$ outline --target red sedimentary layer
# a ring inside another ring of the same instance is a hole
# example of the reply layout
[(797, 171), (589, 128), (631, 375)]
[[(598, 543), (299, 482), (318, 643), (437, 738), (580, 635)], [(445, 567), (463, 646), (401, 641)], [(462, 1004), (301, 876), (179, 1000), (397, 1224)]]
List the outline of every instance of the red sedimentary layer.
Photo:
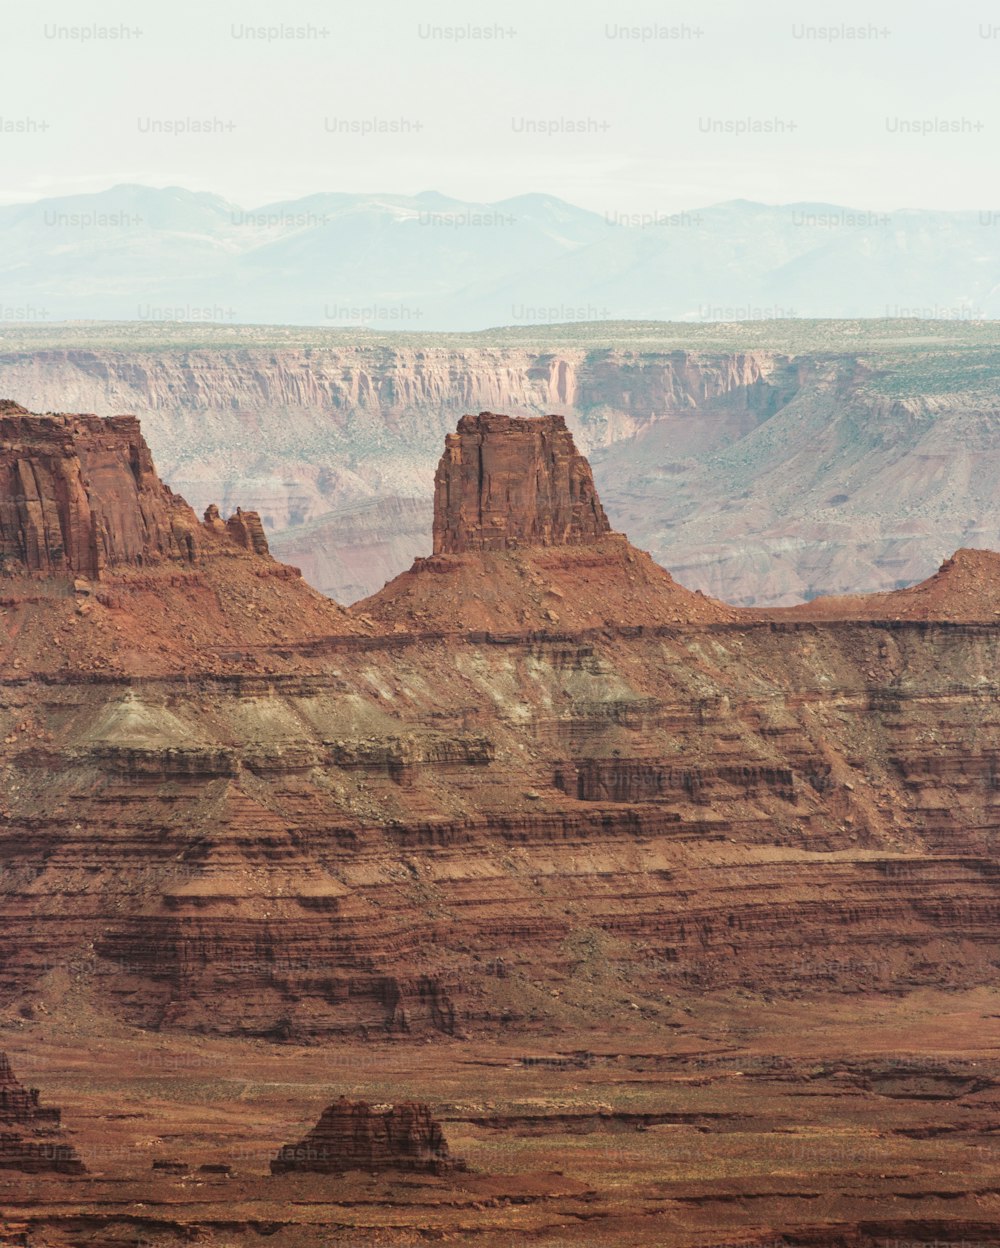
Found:
[[(146, 1026), (292, 1038), (472, 1031), (543, 1022), (557, 993), (589, 1016), (613, 1016), (639, 994), (655, 1014), (674, 990), (708, 985), (766, 990), (996, 983), (995, 835), (1000, 727), (989, 673), (1000, 663), (1000, 633), (989, 605), (999, 556), (961, 557), (939, 582), (826, 618), (822, 603), (802, 612), (742, 613), (685, 590), (622, 537), (572, 518), (586, 490), (570, 494), (570, 469), (541, 476), (540, 500), (513, 526), (524, 546), (436, 554), (349, 613), (324, 600), (255, 548), (254, 527), (239, 517), (240, 542), (213, 510), (196, 528), (198, 557), (107, 566), (95, 594), (78, 596), (62, 577), (10, 579), (0, 624), (0, 850), (3, 856), (0, 986), (8, 1001), (50, 994), (57, 969), (75, 966), (98, 1008)], [(478, 429), (487, 462), (513, 466), (538, 433), (492, 416)], [(462, 466), (450, 505), (439, 499), (438, 531), (450, 534), (467, 508)], [(494, 540), (500, 527), (490, 518), (471, 541)]]
[[(183, 553), (105, 565), (97, 585), (21, 568), (0, 586), (0, 997), (7, 1023), (68, 1034), (81, 1080), (72, 1102), (96, 1169), (111, 1140), (128, 1141), (122, 1171), (150, 1161), (141, 1148), (199, 1132), (204, 1164), (161, 1162), (140, 1187), (102, 1182), (19, 1197), (31, 1243), (123, 1238), (319, 1241), (334, 1222), (347, 1234), (563, 1238), (577, 1242), (845, 1242), (997, 1239), (989, 1145), (998, 1107), (996, 1062), (904, 1063), (888, 1047), (942, 1045), (985, 1056), (995, 1010), (1000, 732), (995, 672), (1000, 666), (1000, 555), (962, 551), (928, 582), (897, 594), (768, 613), (737, 611), (686, 590), (620, 535), (572, 529), (568, 545), (546, 545), (555, 530), (512, 518), (518, 546), (435, 554), (352, 612), (343, 612), (262, 553), (256, 525), (208, 508), (192, 563)], [(296, 1046), (342, 1035), (324, 1051), (358, 1066), (348, 1078), (402, 1088), (462, 1119), (462, 1152), (517, 1158), (517, 1179), (438, 1181), (454, 1162), (426, 1105), (334, 1103), (313, 1130), (273, 1158), (279, 1183), (224, 1169), (217, 1129), (281, 1140), (246, 1114), (278, 1113), (320, 1050)], [(9, 1118), (0, 1152), (10, 1165), (79, 1164), (48, 1131), (54, 1118), (0, 1066)], [(223, 1053), (249, 1082), (237, 1114), (204, 1109)], [(144, 1066), (162, 1047), (201, 1063), (173, 1092)], [(878, 1061), (819, 1061), (858, 1034), (868, 1020)], [(106, 1111), (137, 1073), (149, 1119)], [(498, 426), (485, 441), (490, 460), (511, 462), (525, 439)], [(400, 1041), (449, 1036), (440, 1055)], [(545, 496), (545, 514), (571, 514), (570, 498)], [(523, 1173), (558, 1164), (588, 1179)], [(283, 1051), (219, 1035), (294, 1042)], [(106, 1045), (128, 1055), (113, 1073)], [(588, 1152), (578, 1130), (604, 1136)], [(533, 1083), (533, 1062), (555, 1066)]]

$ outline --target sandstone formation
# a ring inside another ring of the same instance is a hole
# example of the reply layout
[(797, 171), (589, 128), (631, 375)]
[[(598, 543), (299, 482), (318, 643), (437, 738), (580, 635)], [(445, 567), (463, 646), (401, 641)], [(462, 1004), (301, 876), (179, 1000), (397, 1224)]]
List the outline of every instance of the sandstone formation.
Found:
[[(13, 402), (0, 400), (0, 572), (8, 576), (28, 572), (99, 579), (106, 568), (147, 566), (166, 560), (195, 563), (200, 553), (200, 528), (190, 507), (160, 481), (134, 415), (104, 419), (90, 415), (34, 415)], [(238, 510), (225, 526), (233, 542), (264, 556), (269, 552), (258, 515)]]
[(158, 480), (135, 416), (118, 417), (106, 422), (95, 416), (37, 416), (8, 401), (0, 406), (0, 565), (7, 574), (19, 570), (98, 578), (105, 566), (138, 565), (167, 558), (193, 561), (197, 552), (195, 519), (190, 509)]
[[(301, 583), (298, 570), (271, 560), (259, 515), (238, 508), (226, 522), (212, 504), (199, 524), (191, 508), (159, 480), (135, 418), (32, 414), (6, 401), (0, 423), (0, 595), (7, 609), (7, 642), (0, 650), (0, 669), (34, 668), (86, 676), (112, 672), (150, 675), (158, 670), (256, 668), (262, 663), (260, 644), (363, 631), (338, 607)], [(293, 651), (279, 648), (266, 662), (295, 666)]]
[(434, 554), (458, 554), (470, 551), (502, 551), (522, 546), (564, 546), (591, 543), (611, 530), (601, 506), (587, 460), (578, 453), (562, 415), (527, 420), (482, 411), (477, 417), (462, 416), (456, 433), (450, 434), (435, 477)]
[(392, 627), (485, 629), (583, 627), (640, 618), (650, 623), (720, 621), (733, 615), (729, 608), (683, 589), (644, 552), (634, 549), (623, 535), (611, 533), (585, 457), (580, 455), (562, 417), (516, 418), (490, 413), (461, 417), (456, 435), (449, 435), (437, 473), (434, 512), (434, 556), (416, 559), (411, 571), (396, 578), (377, 595), (356, 605), (358, 613)]
[(514, 418), (484, 411), (477, 416), (462, 416), (438, 466), (434, 518), (434, 553), (356, 607), (358, 613), (396, 628), (434, 628), (446, 623), (451, 629), (578, 628), (623, 621), (648, 624), (715, 622), (733, 617), (733, 610), (683, 588), (642, 550), (635, 549), (621, 533), (611, 533), (586, 458), (580, 455), (562, 417)]
[[(685, 589), (618, 534), (556, 547), (546, 526), (523, 525), (541, 544), (433, 555), (348, 613), (308, 589), (292, 571), (232, 540), (213, 511), (198, 529), (198, 559), (108, 566), (95, 594), (25, 576), (4, 582), (0, 631), (0, 846), (3, 856), (0, 982), (7, 1001), (46, 1001), (86, 948), (94, 954), (71, 979), (98, 1009), (147, 1028), (298, 1039), (348, 1036), (456, 1035), (543, 1023), (556, 1000), (609, 1019), (640, 994), (659, 1018), (671, 994), (701, 986), (799, 992), (820, 981), (852, 994), (884, 986), (993, 984), (992, 941), (998, 907), (992, 861), (1000, 724), (991, 710), (1000, 636), (990, 604), (911, 590), (827, 620), (822, 603), (790, 613), (740, 612)], [(482, 432), (488, 462), (512, 464), (535, 439), (506, 421)], [(553, 515), (573, 515), (568, 472), (556, 498), (541, 488)], [(577, 942), (614, 942), (616, 976)], [(1000, 561), (983, 553), (976, 576)]]
[(226, 523), (227, 530), (232, 540), (242, 548), (264, 556), (269, 554), (268, 544), (259, 515), (255, 512), (244, 512), (239, 506)]
[(6, 1053), (0, 1052), (0, 1169), (35, 1173), (52, 1172), (64, 1174), (82, 1174), (85, 1169), (74, 1148), (65, 1139), (60, 1126), (60, 1110), (40, 1105), (39, 1090), (25, 1088), (16, 1078)]
[[(5, 1178), (0, 1238), (46, 1246), (68, 1242), (328, 1242), (332, 1227), (358, 1243), (405, 1237), (684, 1246), (694, 1243), (1000, 1242), (994, 1154), (1000, 1078), (993, 1040), (997, 1003), (1000, 554), (962, 549), (928, 582), (897, 593), (769, 611), (737, 610), (685, 589), (618, 533), (552, 546), (543, 527), (513, 548), (433, 554), (347, 613), (255, 547), (253, 526), (208, 507), (194, 557), (106, 564), (98, 581), (15, 565), (0, 585), (0, 1019), (12, 1052), (40, 1039), (73, 1070), (72, 1107), (98, 1180), (49, 1173)], [(312, 1133), (273, 1159), (283, 1183), (260, 1175), (295, 1105), (327, 1102), (330, 1071), (397, 1108), (333, 1104)], [(445, 1105), (475, 1172), (454, 1182), (428, 1104)], [(483, 434), (491, 461), (512, 463), (531, 440), (509, 425)], [(335, 1186), (303, 1165), (345, 1173)]]
[(398, 1171), (437, 1174), (464, 1168), (463, 1162), (451, 1158), (441, 1127), (426, 1104), (406, 1102), (392, 1106), (374, 1105), (341, 1097), (325, 1109), (315, 1127), (298, 1143), (283, 1146), (270, 1164), (272, 1174), (303, 1172), (342, 1173), (357, 1169), (371, 1172)]
[[(677, 483), (677, 468), (729, 436), (748, 436), (810, 382), (810, 365), (791, 362), (786, 351), (686, 349), (684, 343), (619, 348), (608, 342), (547, 348), (530, 342), (488, 345), (477, 339), (415, 348), (406, 342), (366, 343), (334, 341), (318, 349), (297, 345), (253, 346), (252, 330), (228, 330), (247, 339), (247, 346), (179, 348), (171, 344), (156, 352), (67, 346), (55, 341), (46, 352), (10, 350), (0, 356), (0, 391), (29, 395), (36, 406), (138, 412), (164, 477), (201, 511), (214, 500), (256, 508), (275, 551), (306, 570), (311, 582), (342, 603), (361, 599), (431, 549), (430, 532), (411, 513), (432, 495), (435, 467), (456, 412), (490, 410), (521, 416), (564, 412), (584, 454), (659, 427), (671, 431), (669, 482)], [(659, 501), (649, 518), (635, 505), (636, 483), (616, 468), (601, 487), (616, 528), (626, 528), (671, 568), (683, 554), (687, 582), (707, 589), (710, 572), (691, 571), (690, 542), (665, 544), (659, 524), (670, 503)], [(370, 527), (373, 504), (378, 516), (373, 559)], [(658, 481), (661, 459), (652, 460)], [(761, 577), (759, 557), (751, 572)], [(739, 569), (743, 585), (751, 570)], [(706, 507), (721, 505), (706, 495)]]

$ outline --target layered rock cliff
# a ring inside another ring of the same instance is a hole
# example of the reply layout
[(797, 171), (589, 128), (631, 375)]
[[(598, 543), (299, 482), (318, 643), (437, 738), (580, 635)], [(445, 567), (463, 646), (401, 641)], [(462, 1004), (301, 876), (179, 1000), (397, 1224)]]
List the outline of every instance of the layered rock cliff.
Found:
[(9, 573), (14, 567), (29, 572), (76, 574), (96, 578), (106, 566), (138, 566), (162, 559), (195, 560), (197, 523), (191, 509), (158, 480), (135, 416), (118, 417), (108, 421), (92, 416), (36, 416), (8, 401), (0, 405), (0, 568)]
[(457, 554), (469, 551), (502, 551), (522, 546), (563, 546), (589, 543), (610, 532), (610, 526), (596, 493), (589, 464), (577, 451), (563, 416), (549, 416), (536, 420), (485, 413), (460, 419), (456, 433), (447, 435), (446, 448), (435, 475), (434, 554)]
[(441, 1127), (426, 1104), (407, 1102), (391, 1106), (376, 1106), (342, 1097), (325, 1109), (317, 1123), (299, 1143), (283, 1146), (270, 1164), (272, 1174), (311, 1172), (337, 1174), (359, 1169), (373, 1173), (397, 1171), (440, 1175), (464, 1166), (451, 1156)]
[[(492, 346), (474, 341), (460, 345), (359, 344), (312, 347), (167, 349), (156, 351), (70, 349), (0, 353), (0, 392), (16, 393), (40, 409), (138, 412), (164, 477), (200, 511), (214, 501), (231, 510), (238, 504), (258, 510), (269, 536), (280, 535), (276, 547), (306, 569), (311, 581), (342, 603), (365, 597), (431, 548), (429, 530), (413, 521), (412, 510), (429, 505), (442, 443), (460, 412), (490, 410), (520, 416), (564, 412), (585, 453), (630, 437), (658, 422), (667, 422), (683, 435), (675, 451), (681, 459), (727, 435), (747, 433), (781, 407), (800, 386), (799, 369), (778, 352), (545, 348)], [(373, 506), (378, 510), (378, 535), (373, 559), (370, 526)]]
[[(13, 1244), (329, 1243), (410, 1239), (583, 1244), (793, 1243), (823, 1248), (901, 1243), (996, 1243), (997, 1000), (1000, 555), (962, 549), (927, 582), (908, 591), (771, 612), (735, 610), (684, 589), (616, 533), (574, 543), (445, 553), (421, 560), (373, 599), (346, 613), (257, 549), (260, 533), (242, 512), (231, 525), (212, 507), (197, 530), (198, 558), (107, 564), (97, 582), (15, 565), (0, 586), (0, 1022), (8, 1049), (48, 1070), (95, 1176), (82, 1176), (47, 1110), (0, 1065), (0, 1162), (67, 1170), (1, 1170), (0, 1238)], [(505, 428), (483, 431), (490, 456), (517, 477), (535, 443)], [(335, 1087), (348, 1092), (300, 1142), (273, 1150)], [(471, 1166), (456, 1174), (430, 1103)]]
[(303, 567), (310, 582), (344, 603), (366, 596), (431, 548), (429, 514), (435, 463), (460, 411), (494, 410), (520, 416), (562, 412), (592, 464), (610, 520), (686, 584), (734, 604), (789, 604), (824, 593), (888, 590), (926, 578), (954, 548), (995, 544), (1000, 527), (995, 350), (987, 328), (953, 322), (791, 322), (766, 324), (569, 326), (462, 336), (408, 336), (223, 326), (117, 326), (4, 328), (0, 388), (36, 410), (136, 412), (141, 418), (164, 479), (201, 510), (211, 502), (256, 509), (281, 556)]
[[(104, 419), (91, 415), (36, 415), (7, 400), (0, 402), (0, 572), (9, 576), (21, 573), (61, 574), (98, 579), (106, 568), (147, 566), (169, 559), (193, 565), (199, 558), (203, 531), (189, 505), (160, 481), (134, 415)], [(265, 555), (269, 553), (259, 516), (239, 510), (222, 528), (216, 507), (206, 512), (205, 529), (226, 534), (240, 547)]]
[[(483, 1034), (627, 1017), (634, 1004), (667, 1027), (678, 995), (712, 989), (783, 995), (834, 989), (847, 994), (995, 984), (997, 715), (1000, 630), (975, 578), (1000, 579), (1000, 556), (958, 559), (964, 597), (924, 589), (859, 605), (765, 613), (737, 611), (682, 588), (618, 534), (557, 547), (531, 522), (537, 544), (433, 555), (347, 614), (309, 589), (291, 571), (219, 533), (213, 514), (198, 532), (212, 558), (106, 567), (97, 594), (81, 594), (58, 576), (5, 582), (0, 637), (0, 849), (3, 855), (0, 987), (13, 1009), (86, 995), (88, 1008), (146, 1028), (291, 1038)], [(516, 475), (534, 461), (536, 442), (509, 423), (481, 430), (490, 458)], [(566, 493), (545, 504), (572, 516)]]

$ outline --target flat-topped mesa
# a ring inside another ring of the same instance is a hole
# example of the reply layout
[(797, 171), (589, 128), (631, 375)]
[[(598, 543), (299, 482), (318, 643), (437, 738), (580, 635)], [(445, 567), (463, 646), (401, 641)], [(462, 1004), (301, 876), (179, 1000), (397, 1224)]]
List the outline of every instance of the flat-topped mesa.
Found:
[(445, 452), (435, 473), (434, 554), (453, 554), (474, 551), (497, 551), (526, 546), (561, 546), (590, 544), (610, 532), (610, 525), (600, 502), (587, 459), (578, 452), (562, 415), (521, 418), (484, 412), (477, 416), (463, 415), (456, 432), (447, 436)]
[(37, 1089), (25, 1088), (16, 1078), (6, 1054), (0, 1051), (0, 1170), (9, 1169), (31, 1172), (83, 1173), (85, 1168), (71, 1145), (61, 1138), (60, 1110), (40, 1105), (40, 1095)]
[(370, 1172), (397, 1171), (436, 1174), (465, 1169), (464, 1163), (451, 1157), (441, 1128), (426, 1103), (406, 1102), (393, 1106), (371, 1105), (363, 1101), (352, 1102), (342, 1096), (324, 1111), (316, 1125), (299, 1143), (282, 1147), (269, 1165), (273, 1174), (307, 1171), (325, 1173), (344, 1173), (355, 1169)]
[[(105, 569), (120, 566), (143, 566), (169, 560), (193, 563), (198, 557), (205, 531), (188, 504), (159, 479), (137, 418), (131, 414), (105, 418), (90, 414), (34, 414), (7, 400), (0, 400), (0, 573), (61, 575), (98, 579)], [(268, 548), (255, 513), (237, 513), (241, 517), (228, 533), (231, 542), (264, 554)]]

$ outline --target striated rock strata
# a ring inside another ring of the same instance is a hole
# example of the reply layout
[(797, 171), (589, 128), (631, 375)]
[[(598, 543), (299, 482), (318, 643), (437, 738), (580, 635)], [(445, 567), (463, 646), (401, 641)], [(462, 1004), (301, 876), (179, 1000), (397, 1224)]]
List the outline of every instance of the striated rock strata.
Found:
[[(442, 339), (420, 348), (403, 338), (382, 343), (324, 335), (319, 347), (281, 342), (261, 348), (252, 329), (226, 328), (236, 346), (183, 346), (160, 342), (156, 351), (66, 346), (57, 330), (47, 350), (22, 350), (20, 333), (7, 328), (0, 360), (0, 393), (18, 393), (37, 409), (138, 412), (162, 475), (200, 511), (215, 499), (230, 511), (238, 503), (258, 510), (274, 550), (305, 569), (309, 581), (343, 603), (369, 595), (431, 547), (429, 515), (413, 516), (414, 499), (429, 500), (443, 439), (454, 429), (454, 413), (487, 410), (526, 417), (561, 411), (585, 454), (661, 426), (670, 438), (668, 483), (677, 486), (675, 462), (692, 467), (693, 458), (730, 439), (751, 435), (790, 399), (810, 375), (810, 362), (790, 363), (786, 353), (763, 350), (676, 349), (684, 342), (665, 346), (560, 345), (556, 350), (529, 340), (505, 345)], [(646, 510), (628, 472), (615, 470), (603, 476), (602, 493), (616, 527), (642, 533), (643, 543), (673, 568), (678, 554), (676, 534), (652, 541), (670, 499)], [(659, 476), (661, 459), (642, 448), (633, 452)], [(696, 569), (697, 583), (708, 589), (710, 573)], [(718, 498), (706, 496), (706, 507), (720, 510)], [(741, 592), (750, 575), (741, 569)]]
[[(134, 415), (104, 419), (91, 415), (35, 415), (10, 401), (0, 402), (0, 572), (10, 575), (20, 571), (99, 578), (105, 569), (120, 566), (140, 567), (165, 560), (195, 563), (199, 554), (201, 529), (191, 508), (160, 481)], [(226, 526), (232, 540), (243, 547), (267, 555), (267, 545), (258, 515), (237, 510)]]
[(464, 1169), (464, 1163), (451, 1157), (441, 1127), (426, 1104), (406, 1102), (392, 1106), (374, 1105), (341, 1097), (324, 1111), (315, 1127), (297, 1144), (283, 1146), (270, 1164), (272, 1174), (309, 1171), (328, 1173), (343, 1173), (354, 1169), (373, 1172), (398, 1171), (437, 1174)]
[(434, 554), (452, 554), (470, 551), (502, 551), (522, 545), (543, 546), (575, 545), (591, 542), (610, 531), (610, 524), (598, 499), (589, 464), (578, 452), (562, 415), (527, 420), (486, 412), (460, 419), (457, 432), (446, 437), (446, 448), (435, 475)]
[[(293, 571), (236, 542), (216, 514), (198, 526), (199, 559), (107, 566), (94, 593), (77, 592), (62, 576), (12, 575), (0, 587), (0, 991), (11, 1009), (82, 993), (90, 1010), (149, 1028), (314, 1041), (330, 1037), (456, 1036), (558, 1027), (566, 1017), (609, 1025), (639, 1008), (659, 1025), (672, 1026), (679, 994), (736, 990), (773, 995), (996, 985), (1000, 625), (1000, 555), (963, 553), (929, 586), (873, 599), (774, 612), (738, 611), (687, 590), (616, 533), (557, 547), (544, 530), (515, 549), (443, 553), (425, 560), (348, 613), (309, 589)], [(500, 462), (504, 432), (485, 430), (488, 454)], [(565, 493), (549, 501), (561, 516), (572, 501)]]
[(71, 1144), (67, 1143), (61, 1130), (59, 1109), (41, 1106), (39, 1090), (25, 1088), (16, 1078), (6, 1054), (0, 1051), (0, 1169), (36, 1173), (51, 1172), (65, 1174), (80, 1174), (86, 1170)]
[(900, 588), (930, 575), (947, 553), (961, 546), (992, 546), (1000, 529), (1000, 459), (993, 337), (988, 321), (789, 322), (712, 325), (639, 323), (511, 330), (473, 336), (378, 335), (223, 326), (4, 326), (0, 393), (15, 394), (36, 410), (137, 412), (164, 478), (201, 511), (211, 500), (258, 509), (273, 548), (341, 603), (367, 596), (429, 549), (430, 524), (412, 516), (410, 499), (429, 499), (442, 443), (458, 412), (564, 413), (582, 451), (590, 456), (608, 517), (685, 584), (735, 604), (789, 604), (816, 596)]

